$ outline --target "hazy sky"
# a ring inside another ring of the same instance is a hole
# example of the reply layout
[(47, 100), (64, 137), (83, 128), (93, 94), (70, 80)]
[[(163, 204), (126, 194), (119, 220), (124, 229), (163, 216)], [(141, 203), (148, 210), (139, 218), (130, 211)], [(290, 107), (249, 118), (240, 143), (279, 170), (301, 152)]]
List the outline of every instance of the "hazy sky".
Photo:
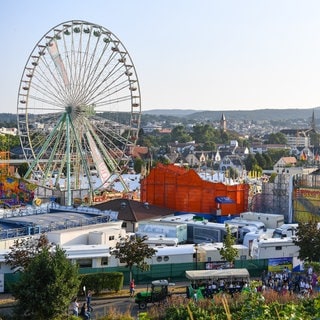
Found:
[(84, 20), (101, 25), (116, 34), (127, 49), (134, 62), (140, 82), (142, 101), (142, 110), (165, 108), (212, 110), (248, 110), (264, 108), (312, 108), (320, 106), (320, 0), (134, 0), (40, 0), (1, 0), (0, 5), (1, 74), (0, 83), (1, 103), (0, 112), (16, 113), (16, 102), (21, 75), (30, 53), (38, 41), (53, 27), (68, 20)]

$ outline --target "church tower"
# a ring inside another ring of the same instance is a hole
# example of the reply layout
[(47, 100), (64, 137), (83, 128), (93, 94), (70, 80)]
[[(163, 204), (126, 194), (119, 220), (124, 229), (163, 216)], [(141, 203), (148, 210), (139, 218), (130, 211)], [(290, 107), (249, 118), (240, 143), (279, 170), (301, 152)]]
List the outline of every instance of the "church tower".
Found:
[(313, 111), (311, 121), (311, 128), (315, 133), (316, 131), (316, 122), (314, 113), (314, 109)]
[(226, 119), (224, 113), (223, 113), (221, 117), (220, 124), (220, 129), (222, 132), (226, 132), (227, 128), (226, 123)]

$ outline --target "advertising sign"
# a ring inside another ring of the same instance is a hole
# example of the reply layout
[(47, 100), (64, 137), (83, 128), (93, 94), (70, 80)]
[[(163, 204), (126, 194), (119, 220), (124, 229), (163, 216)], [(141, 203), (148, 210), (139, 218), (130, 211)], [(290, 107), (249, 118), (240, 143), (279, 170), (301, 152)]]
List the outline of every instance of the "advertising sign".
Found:
[(273, 272), (282, 272), (286, 267), (288, 270), (292, 270), (293, 262), (293, 258), (291, 257), (284, 257), (282, 258), (273, 258), (269, 259), (268, 264), (268, 271)]

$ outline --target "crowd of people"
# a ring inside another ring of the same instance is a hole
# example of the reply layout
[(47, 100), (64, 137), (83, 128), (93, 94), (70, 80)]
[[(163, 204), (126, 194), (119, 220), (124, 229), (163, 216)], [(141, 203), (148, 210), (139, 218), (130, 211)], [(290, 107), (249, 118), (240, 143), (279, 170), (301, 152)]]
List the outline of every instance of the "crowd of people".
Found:
[[(303, 297), (308, 297), (316, 291), (320, 291), (320, 278), (310, 265), (305, 272), (293, 273), (288, 267), (284, 267), (282, 271), (272, 272), (263, 272), (260, 283), (256, 288), (257, 291), (262, 292), (269, 290), (273, 290), (281, 294), (297, 294)], [(187, 297), (196, 299), (195, 297), (211, 298), (216, 294), (221, 292), (228, 293), (231, 295), (245, 290), (249, 290), (249, 284), (245, 281), (228, 281), (221, 279), (218, 281), (214, 281), (196, 282), (187, 288)]]
[(319, 280), (317, 275), (314, 271), (311, 266), (307, 268), (306, 273), (293, 273), (286, 267), (280, 272), (264, 272), (261, 279), (263, 284), (257, 289), (263, 291), (271, 289), (276, 291), (282, 294), (291, 293), (295, 293), (300, 294), (305, 296), (309, 296), (313, 291), (318, 289)]
[(74, 298), (71, 305), (72, 313), (73, 315), (82, 317), (85, 320), (90, 320), (91, 318), (91, 313), (93, 310), (92, 306), (91, 305), (92, 296), (93, 292), (90, 290), (89, 289), (86, 295), (86, 301), (82, 303), (81, 309), (79, 305), (78, 298), (76, 297)]

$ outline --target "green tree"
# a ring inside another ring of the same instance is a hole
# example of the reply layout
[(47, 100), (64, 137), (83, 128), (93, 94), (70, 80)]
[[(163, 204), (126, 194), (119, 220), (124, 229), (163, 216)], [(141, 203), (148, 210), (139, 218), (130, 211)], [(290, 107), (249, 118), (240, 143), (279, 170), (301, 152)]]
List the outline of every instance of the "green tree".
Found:
[(258, 166), (262, 168), (265, 168), (266, 166), (266, 161), (262, 154), (260, 154), (259, 152), (255, 154), (255, 158), (257, 161)]
[(313, 144), (316, 148), (319, 147), (320, 141), (320, 134), (315, 132), (310, 132), (310, 142), (312, 146)]
[(115, 257), (121, 261), (119, 262), (126, 263), (126, 268), (129, 268), (130, 274), (130, 281), (132, 278), (132, 269), (134, 265), (142, 271), (146, 271), (150, 267), (145, 260), (151, 258), (156, 252), (156, 250), (148, 246), (145, 242), (146, 238), (142, 238), (138, 237), (133, 240), (128, 237), (125, 241), (119, 242), (116, 245), (114, 252)]
[(263, 171), (261, 167), (257, 164), (256, 164), (252, 167), (252, 171), (256, 174), (260, 176), (261, 175)]
[(226, 224), (226, 228), (227, 232), (226, 236), (223, 242), (223, 247), (218, 249), (222, 258), (224, 259), (232, 265), (233, 265), (235, 259), (238, 253), (238, 250), (232, 246), (235, 244), (235, 238), (232, 234), (230, 228), (228, 224)]
[(78, 266), (69, 261), (66, 256), (64, 251), (57, 245), (53, 251), (46, 247), (41, 252), (35, 255), (22, 273), (17, 283), (13, 285), (12, 291), (13, 295), (17, 301), (17, 303), (14, 309), (14, 313), (18, 319), (52, 319), (61, 318), (62, 314), (66, 316), (70, 302), (74, 296), (78, 293), (80, 284), (80, 279), (78, 275)]
[(265, 162), (265, 167), (262, 168), (266, 169), (272, 169), (273, 167), (273, 163), (271, 158), (268, 153), (263, 153), (262, 156), (264, 158)]
[(203, 146), (203, 150), (208, 151), (212, 151), (216, 150), (217, 147), (216, 146), (215, 142), (211, 141), (206, 141), (208, 142), (204, 142)]
[(249, 154), (244, 161), (245, 166), (247, 171), (252, 171), (253, 168), (256, 164), (257, 166), (257, 161), (254, 154)]
[(5, 257), (6, 264), (11, 266), (11, 270), (12, 269), (16, 271), (20, 271), (26, 269), (30, 263), (34, 258), (36, 256), (44, 250), (48, 250), (52, 247), (47, 238), (44, 234), (41, 234), (39, 238), (31, 238), (33, 237), (25, 238), (21, 238), (14, 241), (13, 245), (9, 248), (10, 250), (8, 254)]
[(0, 135), (0, 151), (8, 151), (13, 147), (18, 146), (20, 145), (20, 141), (19, 136), (7, 135)]
[(141, 170), (144, 165), (145, 165), (144, 161), (140, 158), (136, 158), (134, 161), (134, 171), (137, 173), (141, 173)]
[(283, 133), (279, 132), (277, 133), (271, 133), (269, 136), (267, 141), (265, 142), (268, 144), (285, 144), (287, 143), (287, 139), (286, 137)]
[(229, 167), (227, 170), (226, 175), (227, 173), (227, 176), (233, 179), (237, 179), (239, 177), (239, 173), (237, 169), (232, 167)]
[(171, 137), (172, 141), (177, 141), (181, 143), (185, 143), (191, 141), (192, 141), (192, 137), (188, 134), (184, 126), (180, 125), (172, 129), (171, 133)]
[(29, 165), (26, 163), (22, 163), (18, 168), (18, 175), (19, 173), (20, 177), (24, 177), (24, 176), (27, 172), (29, 168)]
[(211, 125), (205, 124), (207, 125), (200, 125), (198, 124), (193, 127), (193, 131), (191, 135), (192, 135), (193, 139), (194, 140), (198, 143), (204, 143), (215, 142), (219, 136), (219, 135), (218, 131), (214, 129)]
[(271, 159), (272, 161), (272, 163), (276, 163), (280, 158), (290, 156), (290, 150), (289, 148), (287, 149), (269, 149), (267, 153)]
[(308, 262), (320, 262), (320, 230), (318, 227), (318, 221), (312, 220), (304, 223), (300, 222), (298, 228), (294, 242), (300, 249), (299, 252), (299, 259), (304, 260)]

